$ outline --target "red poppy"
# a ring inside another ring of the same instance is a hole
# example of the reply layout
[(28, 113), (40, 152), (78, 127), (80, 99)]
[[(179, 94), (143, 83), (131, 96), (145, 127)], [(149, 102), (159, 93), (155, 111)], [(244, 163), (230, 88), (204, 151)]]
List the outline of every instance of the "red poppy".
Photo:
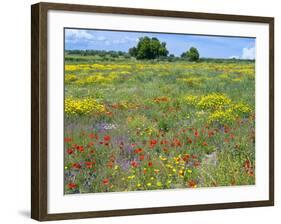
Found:
[(231, 140), (232, 138), (233, 140), (235, 136), (232, 132), (230, 135)]
[(97, 136), (93, 133), (91, 133), (90, 135), (89, 133), (89, 138), (93, 139), (94, 138)]
[(153, 163), (152, 162), (148, 162), (148, 166), (151, 167), (153, 166)]
[(204, 141), (202, 144), (204, 146), (208, 146), (208, 143)]
[(157, 140), (150, 140), (150, 148), (155, 148), (153, 147), (157, 144)]
[(225, 129), (224, 132), (226, 135), (229, 131), (229, 129)]
[(208, 134), (209, 137), (211, 137), (215, 134), (214, 133), (213, 131), (209, 131)]
[(188, 187), (192, 188), (196, 187), (196, 182), (194, 180), (190, 180), (190, 182), (189, 180), (187, 184), (188, 186)]
[(64, 142), (68, 143), (72, 142), (72, 138), (68, 137), (65, 137), (64, 140)]
[(67, 187), (72, 190), (76, 188), (77, 188), (78, 185), (74, 183), (69, 183), (68, 182)]
[(110, 179), (107, 178), (103, 179), (102, 183), (105, 185), (108, 185), (109, 184), (109, 180)]
[(244, 168), (246, 169), (250, 169), (251, 167), (251, 162), (248, 160), (247, 159), (244, 163)]
[(111, 137), (109, 135), (105, 135), (104, 137), (104, 141), (110, 141)]
[(248, 174), (250, 175), (248, 176), (254, 176), (254, 171), (252, 170), (250, 170)]
[(189, 154), (185, 154), (182, 159), (185, 161), (185, 162), (189, 160), (190, 156)]
[(138, 163), (135, 161), (131, 161), (131, 163), (130, 163), (132, 167), (136, 168), (137, 166), (138, 168)]
[(145, 156), (144, 155), (140, 155), (139, 160), (142, 160), (140, 161), (144, 160)]
[(93, 164), (92, 162), (86, 161), (85, 164), (87, 168), (92, 168)]
[(112, 168), (114, 163), (111, 161), (110, 160), (107, 164), (108, 169), (109, 168)]
[(72, 148), (69, 148), (68, 147), (67, 152), (70, 156), (71, 153), (72, 155), (74, 151)]
[(190, 138), (189, 137), (187, 141), (190, 145), (192, 143), (192, 139)]
[(159, 143), (163, 145), (164, 144), (168, 144), (170, 142), (166, 140), (163, 140)]
[(199, 137), (199, 132), (197, 131), (195, 131), (194, 134), (195, 137)]
[(177, 139), (174, 139), (172, 145), (173, 146), (179, 146), (180, 147), (181, 146), (181, 142)]
[(82, 166), (78, 163), (74, 163), (73, 165), (72, 163), (72, 167), (78, 169), (82, 168), (80, 167)]
[(92, 147), (94, 144), (94, 142), (89, 142), (88, 145), (88, 147)]
[(83, 152), (84, 151), (84, 147), (82, 146), (77, 146), (76, 148), (79, 152)]
[(119, 105), (117, 104), (112, 104), (111, 107), (115, 109), (118, 109)]
[(196, 155), (192, 155), (192, 159), (197, 159), (197, 156)]
[(139, 154), (144, 150), (141, 148), (137, 148), (139, 149), (135, 149), (134, 152), (135, 154)]

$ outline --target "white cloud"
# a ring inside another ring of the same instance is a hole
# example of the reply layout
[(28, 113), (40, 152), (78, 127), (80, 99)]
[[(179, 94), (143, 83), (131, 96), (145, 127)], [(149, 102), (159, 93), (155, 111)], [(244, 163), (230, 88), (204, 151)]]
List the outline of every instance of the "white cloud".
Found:
[(127, 36), (123, 37), (119, 37), (105, 36), (95, 31), (84, 30), (74, 29), (67, 29), (65, 34), (66, 40), (66, 42), (74, 44), (81, 43), (89, 43), (99, 41), (99, 42), (103, 42), (106, 46), (113, 45), (125, 44), (130, 43), (134, 43), (138, 41), (138, 37), (137, 39), (132, 37)]
[(249, 48), (251, 47), (247, 48), (248, 47), (244, 48), (243, 49), (241, 59), (255, 59), (255, 47)]
[(71, 29), (73, 30), (67, 30), (66, 33), (66, 38), (71, 40), (84, 39), (89, 40), (93, 38), (93, 36), (91, 34), (84, 30), (77, 30)]
[(101, 35), (97, 35), (96, 33), (85, 30), (73, 29), (68, 29), (65, 34), (67, 42), (76, 43), (84, 41), (90, 42), (91, 41), (104, 41), (108, 40), (103, 36)]

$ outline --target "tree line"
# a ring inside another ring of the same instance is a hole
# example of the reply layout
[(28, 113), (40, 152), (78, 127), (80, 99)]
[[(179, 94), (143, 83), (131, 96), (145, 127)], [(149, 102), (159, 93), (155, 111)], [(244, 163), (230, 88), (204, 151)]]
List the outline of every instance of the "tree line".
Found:
[[(119, 57), (121, 56), (126, 58), (133, 57), (139, 60), (163, 59), (167, 58), (169, 59), (178, 58), (171, 54), (170, 55), (165, 42), (161, 42), (155, 37), (150, 38), (146, 36), (140, 38), (136, 46), (129, 49), (128, 52), (118, 51), (91, 50), (65, 50), (69, 54), (77, 54), (85, 56), (94, 55), (98, 55), (102, 57), (109, 55), (112, 57)], [(190, 49), (182, 53), (180, 57), (189, 61), (197, 61), (200, 59), (200, 55), (198, 49), (192, 46)]]

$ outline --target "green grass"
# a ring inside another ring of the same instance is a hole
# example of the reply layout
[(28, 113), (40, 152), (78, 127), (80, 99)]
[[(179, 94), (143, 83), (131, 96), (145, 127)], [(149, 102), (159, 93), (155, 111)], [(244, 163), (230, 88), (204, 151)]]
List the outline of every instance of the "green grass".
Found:
[[(255, 145), (254, 141), (255, 115), (255, 95), (254, 62), (248, 61), (222, 61), (193, 63), (182, 61), (169, 62), (165, 61), (139, 61), (128, 59), (113, 61), (107, 61), (95, 60), (94, 56), (72, 56), (71, 60), (66, 59), (65, 80), (65, 99), (73, 99), (72, 113), (66, 112), (65, 117), (65, 193), (81, 193), (115, 191), (128, 191), (196, 187), (224, 186), (235, 185), (249, 185), (255, 183)], [(88, 99), (104, 109), (94, 109), (93, 105), (82, 104), (83, 99)], [(191, 96), (195, 98), (193, 103), (186, 99)], [(204, 96), (211, 100), (204, 101)]]

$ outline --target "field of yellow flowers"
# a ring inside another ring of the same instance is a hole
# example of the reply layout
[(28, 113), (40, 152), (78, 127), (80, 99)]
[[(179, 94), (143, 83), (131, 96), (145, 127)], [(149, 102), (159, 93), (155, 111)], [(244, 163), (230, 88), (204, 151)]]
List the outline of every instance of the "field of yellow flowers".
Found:
[(65, 193), (84, 193), (184, 188), (208, 187), (255, 184), (255, 71), (254, 62), (245, 61), (203, 62), (194, 63), (182, 61), (171, 62), (163, 61), (137, 61), (129, 59), (123, 61), (111, 62), (101, 62), (85, 61), (78, 63), (65, 61), (65, 153)]

